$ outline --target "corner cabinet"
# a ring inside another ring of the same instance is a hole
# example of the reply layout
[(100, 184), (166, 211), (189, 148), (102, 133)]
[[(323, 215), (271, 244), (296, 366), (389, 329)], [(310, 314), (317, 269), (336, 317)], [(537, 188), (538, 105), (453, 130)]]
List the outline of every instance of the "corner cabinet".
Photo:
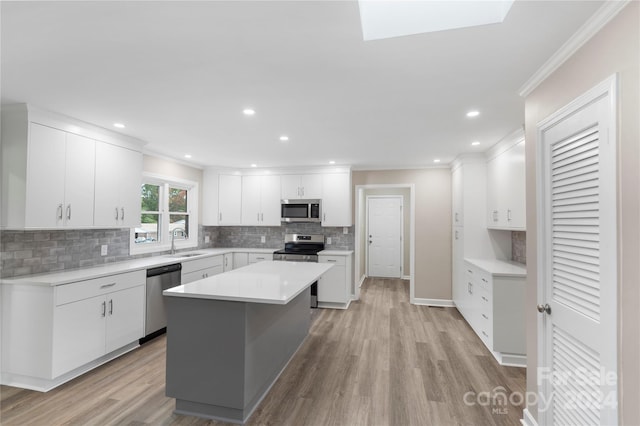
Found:
[(2, 384), (41, 391), (47, 391), (138, 346), (138, 340), (144, 335), (145, 284), (146, 272), (142, 270), (57, 285), (18, 283), (3, 282), (2, 287)]
[[(108, 227), (131, 227), (139, 220), (140, 202), (140, 180), (142, 169), (141, 143), (131, 141), (125, 137), (91, 125), (24, 105), (12, 105), (2, 108), (2, 198), (0, 215), (2, 229), (42, 229)], [(110, 155), (109, 147), (126, 152), (128, 155)], [(109, 203), (108, 214), (103, 207), (102, 202)], [(132, 148), (125, 149), (117, 144)]]
[(322, 219), (321, 224), (325, 227), (348, 227), (352, 225), (352, 215), (351, 208), (352, 204), (351, 193), (351, 172), (347, 173), (324, 173), (322, 179)]
[(332, 264), (335, 265), (318, 279), (317, 299), (319, 308), (333, 308), (344, 309), (348, 308), (351, 300), (353, 273), (352, 263), (353, 255), (351, 251), (341, 254), (324, 254), (320, 253), (318, 257), (318, 262)]
[(526, 231), (526, 206), (525, 145), (524, 136), (521, 131), (515, 137), (515, 141), (508, 139), (506, 143), (500, 143), (488, 152), (487, 171), (487, 227), (493, 229), (517, 230)]

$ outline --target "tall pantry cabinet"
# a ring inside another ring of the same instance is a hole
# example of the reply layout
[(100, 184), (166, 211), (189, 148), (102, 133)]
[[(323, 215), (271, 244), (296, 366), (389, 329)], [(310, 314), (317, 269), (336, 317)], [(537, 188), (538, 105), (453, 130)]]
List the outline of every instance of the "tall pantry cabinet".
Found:
[(457, 158), (452, 165), (452, 297), (455, 304), (469, 323), (471, 319), (467, 317), (473, 309), (473, 290), (469, 288), (465, 274), (465, 258), (510, 258), (510, 235), (504, 234), (489, 234), (486, 225), (486, 184), (487, 174), (485, 157), (481, 155), (465, 155)]

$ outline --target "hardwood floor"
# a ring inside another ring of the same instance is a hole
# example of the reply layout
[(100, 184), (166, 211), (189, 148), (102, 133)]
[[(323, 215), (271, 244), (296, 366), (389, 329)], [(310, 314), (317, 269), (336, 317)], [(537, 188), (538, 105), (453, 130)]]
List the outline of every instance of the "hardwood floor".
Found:
[[(525, 390), (525, 369), (500, 367), (455, 308), (436, 308), (409, 305), (408, 281), (368, 278), (362, 288), (361, 301), (352, 303), (348, 310), (315, 310), (309, 336), (276, 383), (249, 420), (248, 425), (394, 425), (518, 425), (522, 414), (522, 405), (501, 405), (502, 399), (494, 399), (495, 393), (502, 393), (516, 402)], [(0, 391), (0, 424), (5, 425), (147, 425), (221, 425), (225, 423), (173, 414), (174, 400), (164, 395), (166, 338), (162, 336), (140, 348), (47, 393), (42, 393), (1, 386)]]

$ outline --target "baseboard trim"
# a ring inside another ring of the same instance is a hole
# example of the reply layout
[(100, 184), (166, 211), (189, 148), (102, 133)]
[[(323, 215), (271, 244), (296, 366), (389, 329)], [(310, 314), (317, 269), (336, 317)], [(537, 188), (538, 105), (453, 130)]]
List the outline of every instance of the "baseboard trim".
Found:
[(412, 303), (416, 305), (421, 305), (437, 307), (455, 307), (453, 300), (443, 299), (439, 299), (417, 298), (413, 298)]
[(359, 287), (361, 287), (364, 282), (366, 278), (366, 275), (362, 275), (359, 282)]
[(526, 368), (527, 366), (526, 359), (526, 355), (512, 354), (498, 352), (492, 351), (492, 353), (499, 364), (503, 366), (514, 367)]
[(523, 411), (523, 417), (521, 420), (522, 425), (525, 426), (538, 426), (538, 425), (536, 421), (533, 417), (531, 413), (528, 409), (529, 408), (525, 408)]
[(403, 280), (409, 280), (412, 278), (408, 275), (402, 275), (401, 278)]

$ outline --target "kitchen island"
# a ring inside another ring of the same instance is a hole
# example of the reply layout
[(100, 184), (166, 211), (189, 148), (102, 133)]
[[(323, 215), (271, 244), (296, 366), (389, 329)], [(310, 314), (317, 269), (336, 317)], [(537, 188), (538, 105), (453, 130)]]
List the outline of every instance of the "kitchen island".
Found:
[(246, 421), (275, 382), (307, 335), (310, 324), (310, 285), (331, 268), (331, 264), (269, 261), (259, 263), (163, 291), (167, 302), (167, 362), (166, 395), (176, 399), (176, 413), (241, 423)]

